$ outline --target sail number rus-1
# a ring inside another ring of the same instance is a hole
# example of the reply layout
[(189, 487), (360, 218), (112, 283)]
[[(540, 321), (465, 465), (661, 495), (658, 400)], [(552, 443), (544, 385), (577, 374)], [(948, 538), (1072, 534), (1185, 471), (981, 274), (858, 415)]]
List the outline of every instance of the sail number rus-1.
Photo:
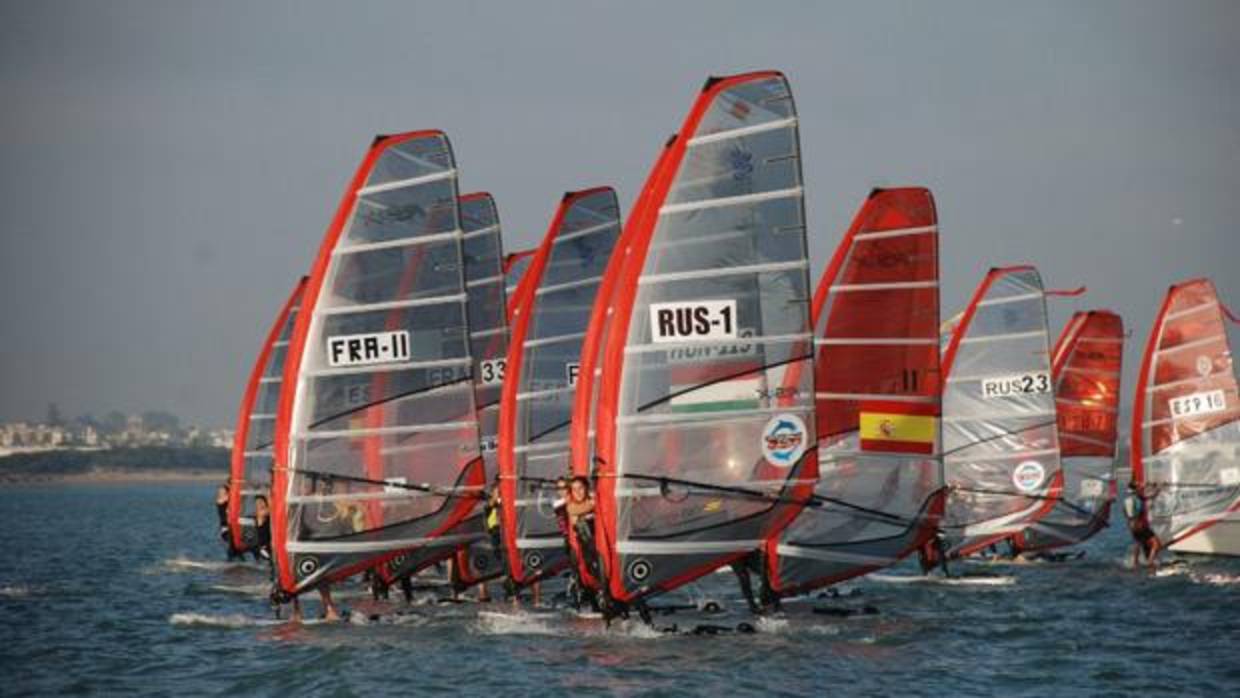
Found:
[(672, 343), (688, 341), (737, 339), (736, 300), (701, 300), (676, 302), (652, 303), (649, 308), (652, 342), (657, 343)]
[(405, 361), (411, 358), (409, 331), (400, 330), (384, 332), (333, 336), (328, 338), (327, 343), (328, 364), (332, 367), (347, 367)]

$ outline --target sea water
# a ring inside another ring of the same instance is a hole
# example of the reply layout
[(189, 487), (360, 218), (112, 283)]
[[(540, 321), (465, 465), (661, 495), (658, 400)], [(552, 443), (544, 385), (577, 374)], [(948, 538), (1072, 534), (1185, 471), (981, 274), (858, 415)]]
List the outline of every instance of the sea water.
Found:
[[(1119, 520), (1084, 547), (1086, 558), (1057, 564), (959, 563), (955, 579), (920, 578), (908, 564), (844, 584), (841, 598), (790, 602), (782, 614), (754, 621), (745, 616), (731, 575), (713, 575), (687, 591), (680, 600), (715, 599), (734, 611), (727, 618), (753, 621), (755, 634), (694, 635), (664, 633), (633, 620), (611, 626), (552, 607), (515, 613), (506, 603), (446, 605), (421, 604), (398, 616), (296, 625), (274, 618), (265, 599), (268, 581), (261, 566), (227, 564), (215, 532), (214, 487), (207, 484), (17, 486), (0, 489), (4, 550), (0, 568), (0, 695), (53, 695), (93, 693), (350, 695), (429, 694), (803, 695), (834, 694), (955, 696), (966, 695), (1240, 695), (1240, 560), (1200, 558), (1153, 575), (1126, 566), (1127, 534)], [(339, 591), (344, 606), (366, 607), (361, 588), (349, 584)], [(867, 605), (879, 613), (846, 617), (814, 614), (814, 608), (858, 610)], [(665, 616), (655, 625), (685, 630), (702, 619)]]

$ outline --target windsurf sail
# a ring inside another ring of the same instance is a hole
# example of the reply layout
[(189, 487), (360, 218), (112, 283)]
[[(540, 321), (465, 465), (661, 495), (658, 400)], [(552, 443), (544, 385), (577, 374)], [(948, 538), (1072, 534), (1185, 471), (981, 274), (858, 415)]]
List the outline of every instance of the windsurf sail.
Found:
[(623, 605), (683, 585), (723, 565), (748, 557), (793, 517), (808, 498), (818, 471), (812, 419), (812, 341), (805, 223), (796, 112), (787, 80), (778, 72), (760, 72), (708, 80), (651, 183), (646, 213), (627, 240), (627, 257), (610, 298), (612, 315), (606, 334), (596, 414), (597, 541), (610, 602)]
[(1119, 398), (1124, 340), (1123, 322), (1119, 315), (1104, 309), (1075, 313), (1064, 328), (1052, 352), (1052, 367), (1064, 482), (1060, 499), (1049, 513), (1012, 538), (1013, 552), (1035, 552), (1083, 542), (1107, 525), (1111, 504), (1116, 495), (1115, 468)]
[[(1195, 279), (1171, 286), (1153, 325), (1139, 373), (1133, 411), (1131, 458), (1133, 484), (1141, 488), (1147, 501), (1146, 521), (1165, 546), (1172, 546), (1226, 523), (1234, 528), (1240, 512), (1240, 404), (1226, 321), (1237, 322), (1237, 318), (1220, 302), (1214, 285), (1209, 279)], [(1193, 552), (1218, 552), (1240, 555), (1240, 536), (1233, 536), (1227, 546), (1213, 545)]]
[(348, 187), (315, 261), (290, 342), (277, 420), (273, 490), (273, 548), (280, 591), (291, 595), (350, 575), (436, 541), (473, 511), (485, 484), (473, 387), (455, 165), (447, 136), (436, 130), (376, 138)]
[(1023, 530), (1054, 507), (1062, 485), (1056, 406), (1050, 360), (1045, 294), (1040, 274), (1030, 265), (992, 269), (982, 281), (953, 331), (942, 360), (943, 377), (942, 422), (944, 480), (950, 492), (941, 526), (953, 557), (969, 555)]
[(563, 570), (567, 563), (563, 531), (557, 518), (554, 480), (569, 473), (569, 431), (573, 401), (579, 374), (581, 345), (600, 281), (620, 231), (619, 207), (614, 190), (607, 186), (565, 194), (520, 286), (511, 321), (511, 335), (501, 399), (499, 440), (503, 533), (510, 580), (520, 586)]
[(241, 552), (257, 545), (253, 518), (255, 498), (261, 495), (270, 498), (271, 474), (273, 463), (272, 449), (283, 370), (288, 343), (298, 311), (307, 278), (302, 276), (282, 306), (263, 343), (252, 370), (241, 403), (230, 463), (230, 488), (227, 515), (233, 548)]
[[(649, 214), (649, 200), (651, 185), (664, 162), (674, 140), (674, 135), (665, 143), (655, 164), (625, 223), (600, 283), (595, 304), (592, 308), (581, 350), (581, 361), (570, 426), (570, 454), (572, 475), (594, 479), (595, 412), (601, 373), (601, 354), (607, 335), (612, 306), (611, 299), (629, 247), (629, 242), (639, 221)], [(569, 530), (569, 541), (577, 562), (577, 579), (583, 587), (592, 591), (599, 591), (599, 574), (597, 552), (592, 542), (597, 535), (597, 526), (593, 526), (584, 547), (575, 530)]]
[[(508, 345), (508, 335), (501, 232), (497, 209), (492, 196), (486, 192), (460, 196), (463, 259), (468, 308), (470, 350), (481, 451), (488, 484), (497, 473), (498, 403)], [(378, 569), (387, 584), (453, 556), (456, 563), (454, 584), (459, 587), (470, 585), (502, 573), (501, 551), (494, 550), (485, 540), (484, 507), (479, 506), (465, 519), (431, 543), (414, 550), (401, 553)]]
[(920, 187), (872, 191), (839, 245), (815, 293), (813, 310), (816, 331), (816, 412), (820, 476), (813, 501), (766, 549), (767, 589), (781, 597), (836, 583), (896, 563), (933, 537), (944, 503), (938, 450), (940, 445), (939, 298), (938, 229), (932, 193)]

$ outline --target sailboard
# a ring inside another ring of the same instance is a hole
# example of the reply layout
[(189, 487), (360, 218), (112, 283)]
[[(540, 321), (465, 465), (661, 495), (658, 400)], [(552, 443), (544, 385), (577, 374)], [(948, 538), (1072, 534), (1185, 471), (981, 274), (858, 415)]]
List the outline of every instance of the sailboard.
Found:
[(609, 613), (678, 587), (727, 564), (749, 558), (807, 502), (817, 471), (812, 399), (813, 361), (806, 237), (796, 111), (785, 76), (771, 71), (708, 79), (649, 186), (649, 197), (626, 245), (627, 256), (608, 300), (613, 304), (602, 352), (600, 384), (595, 410), (597, 499), (596, 538)]
[(554, 479), (569, 472), (569, 426), (580, 366), (581, 345), (602, 276), (620, 232), (619, 206), (613, 188), (600, 187), (565, 194), (519, 286), (510, 325), (510, 339), (501, 398), (498, 448), (502, 505), (502, 528), (509, 578), (518, 587), (564, 570), (568, 562), (563, 532), (557, 519)]
[(314, 263), (289, 346), (277, 419), (273, 489), (273, 544), (279, 593), (287, 596), (340, 579), (435, 542), (470, 514), (481, 499), (485, 483), (484, 462), (480, 454), (468, 326), (456, 168), (448, 138), (440, 131), (420, 131), (375, 139), (344, 194)]
[(922, 187), (871, 191), (836, 251), (816, 290), (813, 307), (816, 341), (816, 424), (820, 475), (813, 502), (777, 537), (768, 542), (765, 558), (767, 591), (779, 597), (802, 593), (889, 566), (918, 549), (933, 536), (944, 505), (939, 452), (940, 385), (938, 224), (933, 195)]
[(1151, 330), (1137, 380), (1131, 436), (1132, 482), (1143, 490), (1147, 503), (1144, 516), (1160, 542), (1176, 551), (1212, 554), (1240, 555), (1240, 404), (1227, 324), (1238, 320), (1219, 300), (1215, 287), (1209, 279), (1194, 279), (1170, 287)]
[(1057, 500), (1063, 484), (1044, 288), (1039, 272), (1029, 265), (992, 269), (984, 278), (953, 330), (943, 356), (942, 432), (944, 480), (949, 493), (941, 525), (951, 558), (970, 555), (1021, 531), (1051, 510)]
[(298, 313), (307, 278), (302, 276), (282, 306), (261, 347), (248, 380), (239, 411), (230, 463), (230, 484), (227, 516), (233, 549), (240, 551), (251, 549), (258, 543), (253, 515), (256, 496), (269, 496), (273, 461), (272, 449), (284, 364), (290, 335)]
[(1117, 431), (1124, 336), (1123, 322), (1119, 315), (1104, 309), (1074, 313), (1058, 339), (1052, 353), (1052, 369), (1064, 482), (1060, 499), (1048, 513), (1011, 539), (1012, 552), (1040, 552), (1085, 541), (1107, 525), (1116, 490)]

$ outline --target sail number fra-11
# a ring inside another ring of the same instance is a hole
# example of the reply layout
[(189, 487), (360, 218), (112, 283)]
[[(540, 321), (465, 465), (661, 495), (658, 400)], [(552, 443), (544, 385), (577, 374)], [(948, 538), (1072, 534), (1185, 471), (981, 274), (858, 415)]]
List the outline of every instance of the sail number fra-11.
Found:
[(346, 367), (405, 361), (411, 358), (409, 331), (400, 331), (332, 336), (327, 339), (328, 364), (332, 367)]

